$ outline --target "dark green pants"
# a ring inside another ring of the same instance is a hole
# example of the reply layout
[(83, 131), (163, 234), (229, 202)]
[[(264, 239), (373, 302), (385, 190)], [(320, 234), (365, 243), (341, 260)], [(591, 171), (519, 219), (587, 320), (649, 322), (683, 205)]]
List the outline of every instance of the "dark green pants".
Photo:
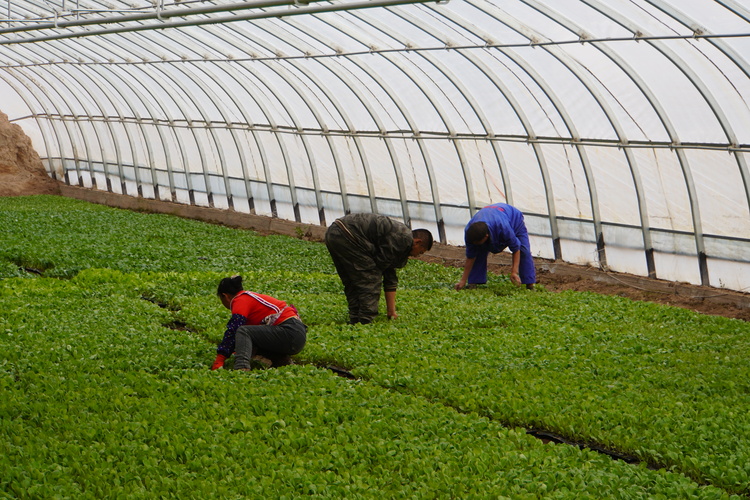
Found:
[(383, 278), (382, 273), (375, 267), (372, 257), (366, 254), (344, 234), (343, 230), (334, 224), (326, 231), (325, 242), (339, 276), (344, 286), (344, 291), (348, 302), (350, 323), (370, 323), (378, 313), (378, 307)]

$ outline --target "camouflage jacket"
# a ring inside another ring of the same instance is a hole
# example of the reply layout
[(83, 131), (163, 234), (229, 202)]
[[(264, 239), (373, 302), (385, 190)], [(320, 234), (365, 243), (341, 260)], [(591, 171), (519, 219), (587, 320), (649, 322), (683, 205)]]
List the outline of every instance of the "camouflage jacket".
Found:
[(376, 268), (383, 274), (383, 287), (385, 291), (396, 291), (398, 280), (395, 269), (403, 267), (407, 264), (413, 243), (412, 231), (404, 224), (393, 220), (385, 216), (367, 213), (356, 213), (347, 215), (337, 220), (336, 224), (342, 223), (350, 241), (360, 249), (358, 254), (362, 260), (354, 264), (364, 270)]

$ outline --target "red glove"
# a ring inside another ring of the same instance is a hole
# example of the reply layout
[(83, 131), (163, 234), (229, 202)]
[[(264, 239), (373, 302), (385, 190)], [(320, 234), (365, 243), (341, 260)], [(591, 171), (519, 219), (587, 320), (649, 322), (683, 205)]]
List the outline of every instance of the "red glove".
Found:
[(212, 366), (211, 365), (211, 370), (215, 370), (221, 368), (223, 368), (224, 363), (226, 359), (226, 356), (219, 354), (218, 354)]

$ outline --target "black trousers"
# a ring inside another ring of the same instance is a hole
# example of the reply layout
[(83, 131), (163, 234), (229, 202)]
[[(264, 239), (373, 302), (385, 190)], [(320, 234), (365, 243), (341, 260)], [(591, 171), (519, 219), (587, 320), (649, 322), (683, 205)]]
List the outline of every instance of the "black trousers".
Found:
[(239, 327), (236, 332), (235, 355), (234, 369), (250, 369), (250, 361), (253, 354), (258, 354), (273, 358), (297, 354), (302, 350), (306, 342), (307, 326), (297, 318), (291, 318), (278, 325), (269, 326), (265, 325), (247, 325)]

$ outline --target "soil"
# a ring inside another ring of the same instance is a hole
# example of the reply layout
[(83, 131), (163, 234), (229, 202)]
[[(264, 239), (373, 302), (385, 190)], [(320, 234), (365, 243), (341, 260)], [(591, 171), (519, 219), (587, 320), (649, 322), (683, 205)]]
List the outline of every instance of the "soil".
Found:
[(556, 276), (544, 273), (539, 280), (547, 290), (558, 291), (569, 290), (593, 292), (598, 294), (615, 295), (626, 297), (632, 300), (648, 301), (692, 310), (700, 313), (727, 317), (750, 321), (750, 309), (747, 305), (741, 306), (729, 303), (722, 303), (708, 299), (734, 296), (733, 292), (720, 290), (711, 288), (707, 290), (703, 287), (695, 286), (695, 294), (691, 296), (678, 295), (673, 293), (644, 289), (635, 286), (600, 283), (589, 279), (585, 279), (568, 276)]
[[(640, 277), (605, 272), (574, 265), (538, 261), (538, 282), (548, 291), (557, 292), (567, 290), (583, 291), (609, 295), (616, 295), (636, 300), (650, 301), (693, 310), (701, 313), (722, 316), (750, 321), (750, 295), (726, 290), (653, 280)], [(7, 115), (0, 111), (0, 196), (20, 196), (38, 194), (60, 194), (66, 187), (48, 176), (38, 155), (32, 146), (31, 140), (18, 125), (9, 122)], [(432, 251), (422, 256), (422, 260), (458, 267), (463, 265), (462, 248), (436, 244)], [(495, 260), (488, 263), (489, 270), (497, 274), (508, 274), (510, 261), (503, 262), (504, 257), (501, 253)], [(298, 231), (297, 225), (290, 225), (291, 231)]]
[(39, 156), (33, 147), (30, 138), (25, 134), (20, 126), (9, 122), (8, 116), (0, 111), (0, 196), (16, 196), (36, 194), (60, 194), (60, 183), (50, 178), (46, 172)]

